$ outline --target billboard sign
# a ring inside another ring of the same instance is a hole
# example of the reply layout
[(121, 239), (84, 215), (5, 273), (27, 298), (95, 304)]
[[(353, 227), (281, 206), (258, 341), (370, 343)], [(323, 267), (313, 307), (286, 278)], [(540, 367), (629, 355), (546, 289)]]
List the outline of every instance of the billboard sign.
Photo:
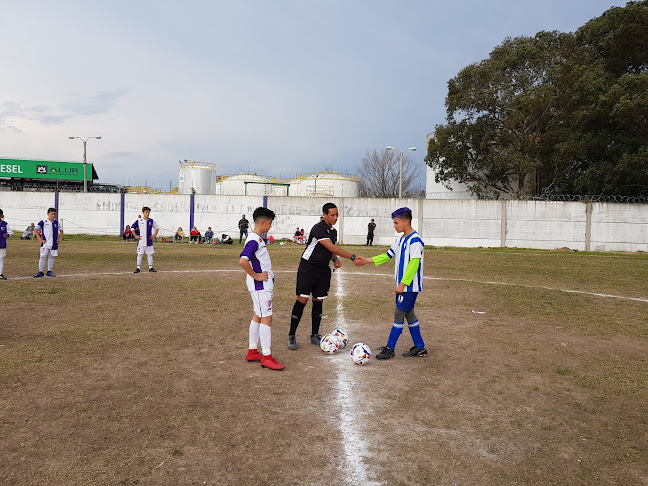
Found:
[[(0, 159), (0, 177), (10, 178), (31, 179), (45, 179), (75, 181), (83, 181), (83, 176), (84, 172), (82, 163), (47, 161), (24, 160), (16, 159)], [(92, 164), (87, 163), (87, 180), (91, 182), (93, 173)]]

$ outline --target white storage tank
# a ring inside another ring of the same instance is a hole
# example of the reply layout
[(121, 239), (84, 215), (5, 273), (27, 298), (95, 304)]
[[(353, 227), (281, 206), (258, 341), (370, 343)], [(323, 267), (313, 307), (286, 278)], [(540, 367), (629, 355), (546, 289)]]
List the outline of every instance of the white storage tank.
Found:
[(196, 194), (214, 194), (216, 183), (216, 168), (215, 164), (183, 160), (185, 161), (180, 161), (180, 167), (178, 175), (178, 194), (191, 194), (192, 192)]
[(290, 195), (299, 196), (322, 197), (358, 197), (358, 176), (334, 171), (322, 171), (317, 173), (302, 174), (291, 181)]
[(293, 195), (289, 190), (290, 186), (290, 182), (283, 179), (275, 178), (254, 173), (242, 173), (235, 175), (225, 175), (221, 176), (216, 183), (216, 194), (225, 195), (257, 195), (282, 196)]
[(478, 199), (471, 192), (464, 183), (452, 182), (449, 189), (442, 184), (435, 181), (435, 172), (431, 167), (427, 166), (426, 171), (426, 199)]

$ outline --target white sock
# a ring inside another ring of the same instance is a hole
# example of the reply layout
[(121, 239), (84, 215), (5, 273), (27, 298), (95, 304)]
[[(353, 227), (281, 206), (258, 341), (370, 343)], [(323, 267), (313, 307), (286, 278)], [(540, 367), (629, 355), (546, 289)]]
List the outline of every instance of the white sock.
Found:
[(46, 255), (42, 255), (39, 259), (39, 272), (43, 272), (45, 267), (45, 264), (47, 257)]
[(0, 256), (0, 276), (3, 272), (4, 264), (4, 256)]
[(261, 324), (259, 330), (261, 345), (262, 349), (262, 353), (265, 357), (271, 354), (271, 327), (265, 324)]
[(54, 257), (51, 255), (49, 255), (48, 258), (48, 271), (50, 271), (53, 269), (54, 261)]
[(253, 319), (250, 323), (249, 332), (249, 349), (257, 349), (258, 344), (260, 339), (259, 328), (261, 323), (255, 322)]
[(137, 268), (139, 269), (141, 267), (142, 259), (143, 255), (138, 253), (137, 258)]
[(151, 254), (147, 254), (147, 257), (149, 268), (152, 268), (153, 266), (153, 255)]

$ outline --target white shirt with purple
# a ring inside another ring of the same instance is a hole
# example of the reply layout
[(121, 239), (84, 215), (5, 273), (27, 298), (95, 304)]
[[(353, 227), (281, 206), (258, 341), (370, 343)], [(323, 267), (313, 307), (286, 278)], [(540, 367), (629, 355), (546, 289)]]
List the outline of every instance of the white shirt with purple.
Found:
[(0, 220), (0, 249), (6, 249), (7, 243), (7, 238), (4, 237), (5, 234), (9, 234), (7, 235), (12, 237), (13, 233), (7, 222), (3, 221)]
[(262, 290), (272, 290), (274, 287), (274, 275), (272, 271), (270, 256), (263, 238), (254, 232), (250, 232), (246, 239), (244, 248), (240, 256), (249, 260), (252, 268), (256, 273), (268, 272), (268, 281), (257, 281), (247, 274), (246, 282), (249, 291)]
[(56, 219), (49, 221), (49, 219), (39, 221), (34, 228), (41, 231), (41, 238), (45, 241), (40, 246), (54, 250), (58, 250), (58, 236), (60, 231), (63, 231), (63, 227), (62, 223)]
[(138, 246), (153, 246), (152, 235), (154, 230), (159, 228), (158, 224), (151, 218), (147, 219), (139, 218), (130, 226), (133, 231), (137, 228), (139, 228), (139, 234), (142, 238), (138, 242)]

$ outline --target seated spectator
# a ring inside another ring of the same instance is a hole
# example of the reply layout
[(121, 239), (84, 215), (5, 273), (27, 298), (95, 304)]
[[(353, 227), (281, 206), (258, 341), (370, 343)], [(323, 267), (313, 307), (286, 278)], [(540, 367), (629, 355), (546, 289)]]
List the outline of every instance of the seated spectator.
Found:
[(300, 232), (300, 228), (298, 227), (297, 227), (294, 235), (293, 242), (298, 243), (299, 243)]
[(299, 240), (299, 244), (305, 244), (304, 235), (304, 230), (303, 227), (300, 231)]
[(275, 240), (273, 236), (271, 234), (269, 237), (268, 235), (267, 241), (268, 243), (273, 244), (275, 243)]
[(33, 234), (35, 227), (34, 223), (31, 223), (30, 226), (28, 226), (24, 232), (21, 237), (21, 239), (25, 239), (30, 240), (33, 235)]
[(208, 229), (205, 233), (204, 237), (205, 239), (204, 244), (208, 244), (213, 242), (213, 238), (214, 234), (211, 227), (208, 227)]
[(227, 244), (231, 245), (233, 244), (233, 240), (232, 239), (229, 235), (225, 234), (222, 234), (221, 243), (223, 244)]
[(135, 240), (135, 237), (131, 228), (130, 225), (126, 225), (126, 227), (123, 233), (123, 240), (124, 242), (128, 240)]
[(198, 244), (200, 240), (201, 236), (200, 232), (198, 231), (196, 226), (194, 226), (190, 231), (190, 244), (195, 241), (195, 244)]
[(177, 231), (174, 236), (174, 242), (176, 241), (182, 243), (183, 243), (183, 232), (182, 227), (179, 227)]

